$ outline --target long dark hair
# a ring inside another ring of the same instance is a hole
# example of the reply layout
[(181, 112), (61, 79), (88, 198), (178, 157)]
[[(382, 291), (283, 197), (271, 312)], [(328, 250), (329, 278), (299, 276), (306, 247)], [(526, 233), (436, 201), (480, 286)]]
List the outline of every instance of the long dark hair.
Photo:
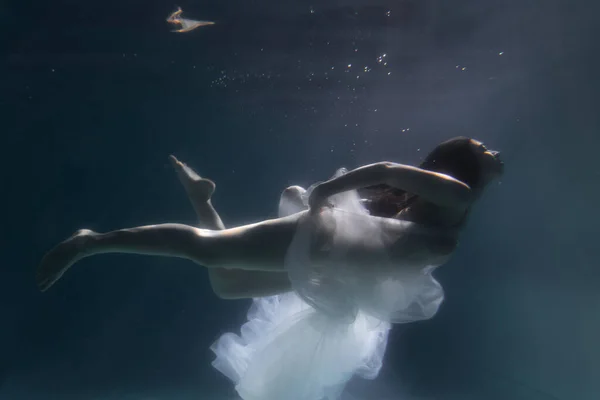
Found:
[[(456, 137), (440, 144), (427, 156), (419, 166), (420, 168), (448, 175), (465, 183), (473, 189), (480, 189), (483, 184), (481, 165), (473, 149), (472, 140), (466, 137)], [(359, 190), (359, 195), (365, 202), (366, 207), (372, 215), (384, 217), (393, 217), (412, 204), (417, 200), (418, 196), (390, 186), (383, 184), (364, 188)]]

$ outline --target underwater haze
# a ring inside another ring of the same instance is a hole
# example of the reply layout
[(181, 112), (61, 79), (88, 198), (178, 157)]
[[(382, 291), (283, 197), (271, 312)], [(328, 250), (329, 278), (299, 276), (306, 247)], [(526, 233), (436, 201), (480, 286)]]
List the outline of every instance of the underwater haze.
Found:
[[(280, 190), (292, 184), (306, 186), (329, 177), (338, 167), (352, 168), (381, 159), (416, 165), (437, 143), (457, 135), (471, 136), (502, 152), (506, 172), (477, 205), (455, 256), (436, 273), (447, 297), (435, 319), (393, 328), (381, 374), (375, 381), (352, 381), (347, 398), (377, 400), (593, 400), (600, 399), (600, 266), (597, 260), (600, 122), (598, 104), (600, 60), (597, 49), (599, 3), (591, 1), (529, 0), (243, 0), (154, 0), (55, 1), (7, 0), (0, 5), (0, 82), (3, 214), (1, 223), (0, 334), (0, 400), (236, 400), (233, 384), (211, 367), (210, 345), (222, 333), (239, 330), (250, 301), (222, 301), (212, 293), (205, 270), (186, 260), (110, 254), (87, 259), (46, 293), (38, 292), (33, 273), (46, 251), (81, 227), (98, 231), (165, 222), (195, 223), (195, 215), (167, 160), (172, 153), (218, 184), (213, 201), (227, 224), (237, 225), (276, 216)], [(173, 33), (165, 20), (179, 5), (189, 18), (216, 22), (185, 33)]]

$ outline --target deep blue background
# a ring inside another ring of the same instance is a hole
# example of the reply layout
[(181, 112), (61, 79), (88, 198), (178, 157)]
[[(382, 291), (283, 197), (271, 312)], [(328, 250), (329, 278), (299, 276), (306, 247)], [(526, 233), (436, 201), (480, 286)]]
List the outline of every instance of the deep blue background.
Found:
[[(491, 188), (477, 208), (454, 259), (437, 274), (447, 292), (447, 301), (434, 320), (395, 329), (380, 380), (357, 387), (380, 399), (530, 399), (593, 400), (600, 395), (600, 299), (597, 255), (598, 193), (598, 75), (596, 2), (547, 0), (513, 1), (442, 0), (182, 1), (176, 4), (163, 0), (48, 1), (16, 0), (0, 4), (1, 197), (0, 330), (0, 399), (217, 399), (233, 397), (231, 385), (210, 367), (209, 345), (223, 332), (240, 327), (248, 302), (218, 300), (210, 291), (205, 271), (185, 261), (124, 255), (85, 259), (47, 294), (37, 293), (32, 272), (46, 250), (82, 226), (100, 231), (159, 222), (194, 223), (194, 214), (166, 160), (172, 152), (218, 183), (214, 201), (227, 224), (240, 224), (275, 215), (280, 190), (290, 184), (306, 185), (329, 176), (335, 168), (380, 160), (414, 163), (436, 143), (458, 134), (471, 135), (502, 151), (508, 167), (502, 183)], [(172, 34), (164, 19), (178, 4), (190, 18), (215, 20), (218, 24), (186, 34)]]

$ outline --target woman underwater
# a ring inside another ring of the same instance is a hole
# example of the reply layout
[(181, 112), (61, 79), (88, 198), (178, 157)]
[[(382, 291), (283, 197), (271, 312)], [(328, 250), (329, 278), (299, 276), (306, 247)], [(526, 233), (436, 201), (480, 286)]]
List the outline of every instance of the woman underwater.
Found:
[(349, 171), (341, 170), (330, 180), (314, 185), (307, 191), (297, 186), (286, 189), (280, 198), (279, 218), (227, 229), (209, 201), (216, 186), (171, 156), (172, 162), (200, 221), (200, 228), (179, 224), (152, 225), (103, 233), (80, 230), (46, 254), (36, 272), (36, 281), (42, 291), (47, 290), (74, 264), (83, 258), (100, 253), (132, 253), (186, 258), (207, 268), (213, 290), (221, 298), (250, 298), (255, 299), (239, 336), (231, 333), (223, 335), (212, 347), (217, 357), (213, 365), (236, 383), (236, 389), (244, 400), (314, 400), (338, 398), (346, 383), (355, 375), (373, 379), (380, 370), (391, 323), (403, 323), (430, 318), (436, 313), (444, 297), (442, 288), (432, 275), (433, 270), (447, 261), (457, 246), (459, 234), (473, 205), (489, 183), (502, 174), (504, 167), (497, 154), (474, 139), (458, 137), (439, 144), (418, 167), (386, 162), (371, 164)]

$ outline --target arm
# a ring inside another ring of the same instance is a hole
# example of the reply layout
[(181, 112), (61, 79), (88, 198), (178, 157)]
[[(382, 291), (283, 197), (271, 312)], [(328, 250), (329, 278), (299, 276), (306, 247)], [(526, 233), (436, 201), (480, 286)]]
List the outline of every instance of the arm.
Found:
[(351, 171), (346, 174), (318, 185), (311, 196), (309, 201), (312, 209), (318, 208), (326, 198), (342, 192), (380, 184), (386, 184), (392, 187), (397, 188), (421, 197), (427, 201), (442, 206), (456, 208), (465, 208), (471, 203), (471, 190), (469, 186), (462, 182), (447, 175), (425, 170), (410, 166), (387, 162), (381, 162), (364, 166)]

